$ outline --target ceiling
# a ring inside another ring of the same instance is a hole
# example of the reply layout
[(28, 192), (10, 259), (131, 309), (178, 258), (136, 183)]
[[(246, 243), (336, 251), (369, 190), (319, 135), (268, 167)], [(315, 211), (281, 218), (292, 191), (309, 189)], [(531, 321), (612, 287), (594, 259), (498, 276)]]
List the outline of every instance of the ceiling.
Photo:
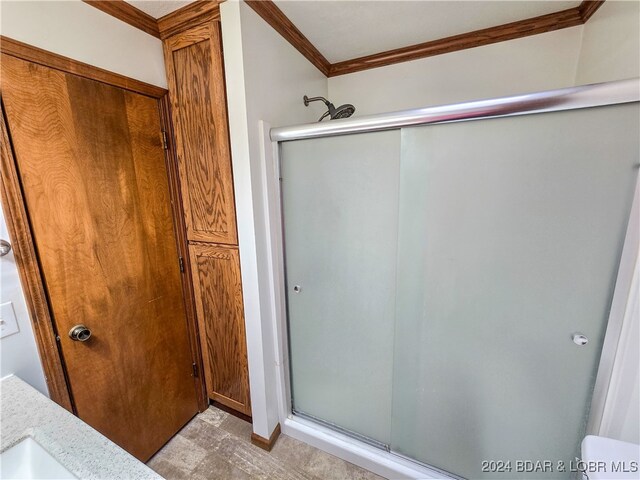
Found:
[(127, 2), (151, 16), (157, 19), (186, 5), (193, 2), (193, 0), (127, 0)]
[[(329, 62), (333, 63), (473, 31), (555, 12), (579, 6), (581, 1), (551, 0), (513, 0), (509, 1), (491, 0), (377, 0), (365, 1), (343, 0), (274, 0), (274, 2), (292, 22), (323, 55)], [(192, 2), (188, 0), (127, 0), (131, 4), (155, 18), (159, 18)]]

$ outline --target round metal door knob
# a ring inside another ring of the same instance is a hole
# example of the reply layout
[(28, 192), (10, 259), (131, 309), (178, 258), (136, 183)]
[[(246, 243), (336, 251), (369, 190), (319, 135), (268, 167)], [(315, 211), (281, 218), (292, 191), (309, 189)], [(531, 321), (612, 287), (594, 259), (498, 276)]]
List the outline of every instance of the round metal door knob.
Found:
[(85, 326), (80, 324), (73, 327), (69, 332), (69, 336), (72, 340), (76, 341), (83, 342), (87, 341), (91, 336), (91, 331)]
[(575, 344), (579, 346), (583, 346), (587, 344), (588, 343), (588, 339), (585, 335), (577, 333), (573, 335), (572, 339)]
[(12, 249), (11, 244), (7, 241), (3, 239), (0, 239), (0, 256), (4, 256), (8, 254), (11, 250)]
[(302, 291), (302, 287), (299, 285), (295, 285), (293, 288), (294, 292), (296, 293), (300, 293)]

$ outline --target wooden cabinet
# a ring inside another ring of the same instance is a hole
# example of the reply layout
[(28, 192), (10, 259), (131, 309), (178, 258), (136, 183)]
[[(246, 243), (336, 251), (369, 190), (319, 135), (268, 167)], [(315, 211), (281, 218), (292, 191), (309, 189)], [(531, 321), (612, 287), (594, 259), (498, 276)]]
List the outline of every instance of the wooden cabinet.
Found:
[(205, 377), (209, 394), (213, 399), (250, 416), (250, 404), (248, 384), (242, 289), (237, 247), (214, 245), (198, 244), (189, 246), (190, 252), (191, 266), (194, 276), (194, 285), (198, 317), (209, 321), (200, 323), (203, 356), (205, 364)]
[(165, 57), (171, 101), (182, 194), (184, 201), (185, 220), (188, 240), (229, 244), (237, 244), (237, 239), (230, 153), (219, 22), (209, 22), (168, 38), (164, 42)]
[(209, 20), (164, 39), (165, 60), (169, 87), (181, 192), (190, 256), (188, 264), (192, 276), (206, 387), (209, 398), (245, 414), (251, 415), (247, 355), (232, 176), (219, 20)]

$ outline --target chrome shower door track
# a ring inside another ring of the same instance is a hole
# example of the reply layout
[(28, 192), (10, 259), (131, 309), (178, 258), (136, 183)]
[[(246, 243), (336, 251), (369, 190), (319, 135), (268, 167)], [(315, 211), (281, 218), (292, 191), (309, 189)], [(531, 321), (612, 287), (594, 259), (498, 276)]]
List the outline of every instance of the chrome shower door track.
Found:
[(278, 142), (395, 129), (403, 127), (521, 115), (568, 110), (635, 102), (640, 101), (640, 78), (587, 85), (506, 97), (416, 109), (337, 120), (322, 124), (317, 123), (277, 128), (272, 128), (270, 132), (271, 141)]

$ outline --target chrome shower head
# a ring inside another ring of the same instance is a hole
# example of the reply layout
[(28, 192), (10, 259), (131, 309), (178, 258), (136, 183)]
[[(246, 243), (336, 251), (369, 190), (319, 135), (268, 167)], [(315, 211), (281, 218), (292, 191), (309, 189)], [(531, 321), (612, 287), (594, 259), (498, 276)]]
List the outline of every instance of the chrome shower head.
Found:
[(331, 120), (336, 119), (347, 118), (351, 116), (355, 111), (355, 107), (350, 104), (345, 104), (335, 108), (333, 104), (323, 97), (314, 97), (310, 98), (304, 95), (303, 100), (305, 106), (309, 106), (309, 103), (315, 101), (322, 101), (328, 107), (328, 111), (323, 114), (318, 121), (321, 121), (328, 116), (329, 116)]

